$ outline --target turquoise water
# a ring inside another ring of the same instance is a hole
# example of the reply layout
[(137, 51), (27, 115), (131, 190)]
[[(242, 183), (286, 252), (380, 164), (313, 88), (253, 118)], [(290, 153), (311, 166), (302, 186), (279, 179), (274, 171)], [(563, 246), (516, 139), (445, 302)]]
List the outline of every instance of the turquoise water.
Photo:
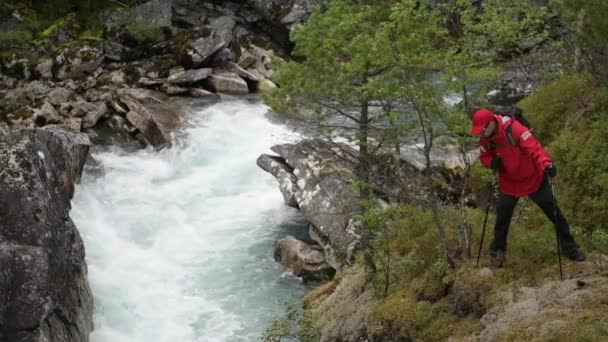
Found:
[(274, 144), (294, 140), (294, 134), (266, 119), (267, 106), (243, 101), (221, 103), (206, 108), (194, 109), (187, 126), (176, 138), (175, 147), (159, 151), (145, 150), (129, 153), (118, 150), (93, 153), (105, 170), (102, 176), (85, 175), (73, 201), (72, 216), (85, 241), (90, 281), (96, 303), (95, 318), (96, 329), (91, 337), (93, 342), (119, 342), (256, 341), (265, 326), (279, 310), (281, 300), (304, 294), (305, 288), (300, 281), (286, 275), (272, 258), (274, 240), (289, 234), (301, 235), (305, 229), (299, 212), (285, 205), (274, 178), (257, 167), (256, 158)]

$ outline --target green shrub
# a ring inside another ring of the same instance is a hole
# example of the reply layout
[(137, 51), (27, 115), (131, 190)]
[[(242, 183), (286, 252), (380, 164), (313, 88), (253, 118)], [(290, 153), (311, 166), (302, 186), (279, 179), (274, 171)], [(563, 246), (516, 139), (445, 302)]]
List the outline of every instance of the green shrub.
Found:
[(275, 318), (265, 330), (261, 338), (262, 342), (300, 341), (298, 342), (315, 342), (319, 340), (320, 334), (318, 327), (318, 320), (315, 314), (310, 310), (304, 309), (301, 301), (292, 300), (288, 300), (283, 303), (284, 312)]
[(576, 123), (580, 114), (585, 111), (590, 109), (595, 95), (595, 86), (591, 76), (584, 74), (574, 74), (562, 78), (552, 83), (537, 90), (533, 95), (526, 98), (519, 103), (525, 114), (530, 120), (532, 124), (535, 137), (540, 140), (543, 144), (547, 144), (558, 136), (563, 128)]
[(4, 49), (23, 48), (27, 47), (28, 43), (32, 40), (32, 34), (28, 31), (0, 31), (0, 48)]

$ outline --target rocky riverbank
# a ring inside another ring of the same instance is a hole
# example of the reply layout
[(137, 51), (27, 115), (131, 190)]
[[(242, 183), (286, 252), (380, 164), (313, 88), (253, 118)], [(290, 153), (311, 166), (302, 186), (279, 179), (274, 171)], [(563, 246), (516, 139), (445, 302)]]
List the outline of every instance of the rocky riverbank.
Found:
[[(102, 39), (80, 39), (75, 17), (70, 15), (53, 24), (34, 42), (25, 47), (11, 48), (0, 56), (0, 231), (0, 341), (37, 341), (86, 342), (92, 329), (93, 299), (88, 282), (84, 247), (78, 231), (69, 215), (74, 184), (79, 182), (90, 146), (113, 145), (162, 148), (170, 144), (172, 133), (184, 123), (186, 101), (210, 103), (235, 96), (266, 91), (275, 87), (269, 65), (276, 53), (288, 53), (291, 48), (288, 38), (290, 28), (306, 19), (316, 1), (254, 1), (216, 2), (181, 0), (167, 1), (153, 0), (133, 8), (100, 13), (105, 32)], [(16, 10), (5, 17), (0, 17), (0, 27), (11, 32), (30, 34), (24, 22), (26, 13)], [(324, 261), (316, 256), (313, 262), (320, 269), (328, 269)], [(143, 41), (135, 33), (134, 27), (145, 30)], [(159, 33), (151, 42), (148, 36)]]
[(90, 145), (87, 135), (68, 133), (55, 127), (42, 129), (9, 130), (5, 127), (0, 126), (0, 216), (2, 224), (0, 231), (0, 341), (88, 341), (88, 334), (92, 329), (93, 299), (87, 279), (87, 268), (83, 243), (78, 231), (69, 216), (70, 204), (75, 185), (80, 179)]
[[(87, 133), (95, 144), (138, 143), (159, 147), (169, 142), (168, 133), (181, 123), (179, 104), (175, 98), (198, 98), (208, 101), (215, 101), (230, 95), (241, 95), (266, 91), (275, 87), (270, 66), (275, 51), (284, 54), (289, 53), (291, 46), (288, 37), (290, 27), (306, 19), (316, 1), (275, 2), (271, 1), (226, 2), (219, 3), (183, 0), (167, 1), (152, 0), (134, 8), (106, 12), (99, 14), (105, 31), (103, 39), (79, 39), (74, 16), (67, 16), (45, 31), (43, 36), (27, 48), (14, 48), (0, 57), (0, 118), (13, 127), (41, 127), (53, 124), (71, 131)], [(16, 32), (28, 33), (23, 13), (16, 9), (11, 15), (0, 19), (0, 25)]]

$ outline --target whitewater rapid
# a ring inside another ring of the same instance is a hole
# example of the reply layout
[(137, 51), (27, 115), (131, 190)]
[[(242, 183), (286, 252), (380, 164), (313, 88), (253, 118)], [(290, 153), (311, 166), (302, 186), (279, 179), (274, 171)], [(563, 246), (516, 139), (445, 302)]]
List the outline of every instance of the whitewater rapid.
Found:
[(73, 201), (72, 216), (85, 241), (90, 282), (95, 300), (95, 330), (91, 337), (92, 342), (120, 342), (257, 341), (264, 327), (278, 311), (282, 299), (302, 295), (305, 289), (297, 280), (282, 276), (282, 271), (272, 258), (274, 240), (289, 234), (298, 234), (304, 230), (299, 213), (285, 205), (274, 178), (257, 167), (256, 160), (261, 153), (266, 153), (273, 144), (295, 140), (295, 136), (284, 127), (270, 122), (266, 116), (268, 108), (262, 104), (245, 101), (219, 103), (208, 108), (194, 109), (187, 126), (175, 137), (175, 147), (161, 151), (145, 150), (129, 153), (118, 150), (93, 153), (105, 171), (101, 176), (85, 175)]

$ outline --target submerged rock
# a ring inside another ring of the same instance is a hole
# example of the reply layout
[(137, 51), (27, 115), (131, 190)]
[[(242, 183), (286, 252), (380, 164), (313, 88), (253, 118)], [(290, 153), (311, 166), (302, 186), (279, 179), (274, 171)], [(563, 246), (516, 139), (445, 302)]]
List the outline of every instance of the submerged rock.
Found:
[(274, 254), (275, 260), (279, 261), (282, 265), (296, 275), (308, 280), (313, 279), (330, 279), (333, 275), (333, 269), (327, 264), (321, 246), (317, 248), (291, 236), (288, 236), (275, 242), (275, 250)]
[(279, 157), (263, 156), (258, 159), (258, 165), (274, 175), (279, 181), (284, 197), (290, 205), (300, 207), (310, 225), (309, 230), (310, 236), (323, 247), (329, 265), (338, 271), (345, 264), (350, 262), (360, 238), (354, 217), (359, 212), (358, 194), (351, 181), (353, 169), (353, 157), (357, 153), (351, 148), (344, 145), (335, 146), (318, 140), (305, 140), (297, 144), (288, 144), (272, 146), (272, 150), (277, 153)]
[(183, 111), (180, 105), (164, 94), (150, 90), (137, 88), (131, 89), (122, 89), (118, 90), (118, 94), (122, 103), (128, 106), (127, 120), (135, 127), (139, 130), (147, 142), (152, 145), (157, 147), (171, 142), (171, 133), (183, 123)]
[(75, 183), (79, 181), (89, 147), (87, 135), (69, 133), (58, 129), (31, 129), (11, 131), (0, 137), (0, 215), (1, 219), (0, 240), (0, 341), (33, 341), (78, 342), (89, 341), (88, 336), (93, 327), (93, 299), (88, 282), (83, 242), (69, 215), (71, 199)]

